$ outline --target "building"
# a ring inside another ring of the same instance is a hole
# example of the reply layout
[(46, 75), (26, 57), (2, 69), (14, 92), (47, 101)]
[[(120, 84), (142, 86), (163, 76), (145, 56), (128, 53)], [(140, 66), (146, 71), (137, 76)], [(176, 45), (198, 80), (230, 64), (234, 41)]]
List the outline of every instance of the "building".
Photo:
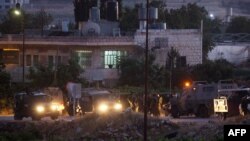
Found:
[(15, 6), (16, 3), (20, 3), (22, 5), (26, 5), (30, 3), (30, 0), (0, 0), (0, 11), (7, 11), (8, 10), (14, 6)]
[[(24, 62), (26, 75), (29, 68), (38, 64), (48, 65), (56, 67), (59, 63), (67, 63), (70, 58), (76, 55), (79, 59), (79, 65), (86, 71), (81, 75), (91, 82), (96, 81), (101, 81), (107, 86), (113, 86), (119, 78), (119, 60), (121, 57), (134, 56), (136, 57), (140, 54), (144, 55), (143, 53), (145, 49), (145, 11), (146, 9), (142, 7), (139, 11), (139, 28), (133, 36), (121, 36), (119, 28), (118, 18), (118, 14), (111, 16), (107, 16), (107, 19), (101, 19), (98, 7), (92, 7), (90, 10), (90, 15), (88, 18), (80, 19), (78, 22), (79, 27), (78, 34), (74, 34), (73, 36), (30, 36), (27, 31), (25, 37), (25, 43), (20, 36), (14, 35), (4, 35), (0, 39), (0, 50), (2, 53), (2, 57), (6, 66), (6, 70), (10, 72), (12, 77), (12, 81), (17, 82), (22, 81), (22, 68)], [(166, 64), (167, 54), (172, 47), (178, 51), (181, 56), (182, 66), (194, 65), (202, 63), (202, 32), (198, 29), (184, 29), (180, 30), (166, 29), (166, 23), (157, 23), (158, 15), (158, 8), (150, 8), (150, 13), (152, 19), (149, 25), (149, 48), (151, 52), (155, 54), (156, 58), (155, 63), (163, 66)], [(117, 4), (114, 0), (109, 3), (112, 7), (108, 7), (110, 13), (118, 12), (117, 8)], [(25, 52), (24, 61), (22, 63), (23, 58), (22, 49), (24, 42)]]
[(0, 11), (4, 11), (10, 9), (11, 5), (11, 0), (0, 0)]
[[(25, 44), (25, 74), (27, 74), (29, 67), (35, 66), (36, 64), (51, 65), (56, 66), (56, 64), (67, 63), (73, 53), (79, 57), (79, 65), (86, 71), (82, 75), (90, 81), (97, 81), (101, 80), (105, 83), (110, 85), (118, 79), (118, 62), (117, 58), (134, 54), (138, 48), (136, 46), (132, 37), (66, 37), (43, 37), (45, 38), (26, 37)], [(12, 81), (18, 82), (22, 80), (22, 41), (20, 37), (11, 35), (0, 37), (0, 49), (2, 49), (2, 57), (6, 65), (6, 70), (10, 72), (12, 76)]]
[[(153, 51), (155, 54), (156, 58), (155, 63), (164, 66), (166, 63), (168, 51), (173, 47), (175, 50), (179, 52), (182, 62), (184, 66), (188, 65), (193, 66), (191, 65), (201, 64), (202, 62), (202, 34), (199, 29), (180, 29), (182, 30), (174, 29), (167, 29), (163, 30), (159, 29), (161, 30), (149, 30), (149, 49)], [(135, 42), (139, 45), (143, 47), (145, 47), (145, 30), (138, 30), (135, 35)]]
[[(134, 37), (132, 36), (61, 36), (56, 37), (54, 36), (39, 37), (31, 36), (33, 37), (26, 36), (25, 43), (25, 72), (27, 75), (29, 67), (35, 66), (36, 64), (51, 65), (56, 66), (56, 64), (65, 63), (71, 58), (73, 53), (79, 57), (79, 65), (86, 71), (81, 75), (91, 82), (96, 81), (101, 81), (107, 85), (112, 85), (119, 79), (118, 64), (118, 58), (126, 56), (136, 56), (145, 46), (145, 31), (138, 30)], [(172, 30), (149, 30), (149, 48), (151, 51), (156, 47), (158, 48), (154, 50), (156, 57), (156, 64), (165, 65), (167, 54), (170, 48), (171, 47), (175, 48), (180, 54), (185, 65), (193, 65), (202, 63), (201, 34), (198, 29), (188, 30)], [(10, 72), (12, 77), (12, 81), (17, 82), (22, 82), (22, 56), (23, 58), (22, 49), (22, 40), (21, 36), (13, 35), (3, 35), (0, 39), (0, 48), (2, 51), (2, 57), (6, 66), (6, 70)]]

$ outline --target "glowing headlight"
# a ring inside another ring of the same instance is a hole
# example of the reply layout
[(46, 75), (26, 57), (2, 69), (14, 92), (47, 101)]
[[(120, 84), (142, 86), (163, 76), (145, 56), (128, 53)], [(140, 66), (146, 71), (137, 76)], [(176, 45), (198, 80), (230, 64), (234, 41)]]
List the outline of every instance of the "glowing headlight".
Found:
[(52, 103), (50, 107), (51, 109), (51, 110), (55, 111), (56, 110), (60, 111), (64, 110), (64, 105), (62, 104), (56, 103)]
[(59, 109), (58, 105), (56, 104), (52, 104), (50, 108), (52, 108), (50, 109), (54, 111)]
[(44, 106), (40, 105), (36, 106), (36, 111), (40, 113), (44, 112), (45, 110)]
[(115, 103), (114, 108), (116, 110), (121, 110), (122, 108), (122, 104), (118, 103)]
[(63, 104), (60, 104), (58, 108), (59, 111), (66, 109), (65, 108)]
[(100, 104), (98, 107), (98, 111), (103, 112), (107, 112), (108, 108), (108, 105), (104, 103)]

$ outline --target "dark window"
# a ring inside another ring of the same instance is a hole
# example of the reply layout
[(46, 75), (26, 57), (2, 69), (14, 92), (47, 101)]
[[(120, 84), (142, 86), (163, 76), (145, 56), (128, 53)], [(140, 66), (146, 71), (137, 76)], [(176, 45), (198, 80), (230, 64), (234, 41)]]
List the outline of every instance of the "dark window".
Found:
[(54, 56), (48, 56), (48, 66), (53, 66), (54, 64)]
[(31, 55), (26, 55), (26, 66), (31, 66)]
[(5, 0), (5, 3), (10, 3), (10, 0)]
[(57, 56), (57, 60), (55, 61), (57, 61), (57, 65), (61, 64), (61, 56)]
[(11, 6), (7, 5), (6, 4), (5, 9), (10, 9), (10, 7)]
[(38, 65), (39, 61), (39, 56), (38, 55), (34, 55), (33, 58), (33, 65), (36, 66)]
[(186, 56), (182, 56), (178, 58), (177, 61), (177, 66), (180, 67), (186, 67)]
[(156, 38), (155, 41), (155, 47), (158, 48), (167, 48), (168, 46), (168, 38)]

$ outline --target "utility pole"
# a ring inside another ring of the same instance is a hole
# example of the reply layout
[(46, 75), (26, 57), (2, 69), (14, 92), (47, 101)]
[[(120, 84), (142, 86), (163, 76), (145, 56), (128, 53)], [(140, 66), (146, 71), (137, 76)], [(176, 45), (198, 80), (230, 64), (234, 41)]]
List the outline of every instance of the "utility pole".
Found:
[(148, 104), (148, 30), (149, 14), (149, 0), (147, 0), (146, 7), (146, 40), (145, 55), (145, 87), (144, 102), (144, 141), (147, 141), (147, 120)]

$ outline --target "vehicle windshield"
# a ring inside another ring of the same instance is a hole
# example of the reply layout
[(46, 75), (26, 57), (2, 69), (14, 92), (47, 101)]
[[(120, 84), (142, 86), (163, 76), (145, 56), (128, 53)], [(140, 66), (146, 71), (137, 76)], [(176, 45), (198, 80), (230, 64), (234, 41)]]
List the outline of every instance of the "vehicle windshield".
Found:
[(36, 102), (49, 102), (51, 98), (49, 96), (45, 95), (34, 95), (32, 98), (33, 101)]

